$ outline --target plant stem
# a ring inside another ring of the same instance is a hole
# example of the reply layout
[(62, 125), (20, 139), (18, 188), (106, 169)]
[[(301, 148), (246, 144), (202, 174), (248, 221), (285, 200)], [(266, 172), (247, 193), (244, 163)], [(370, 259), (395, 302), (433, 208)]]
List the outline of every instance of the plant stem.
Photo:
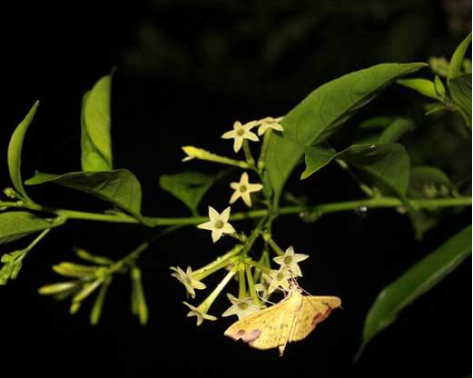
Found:
[[(303, 213), (323, 215), (331, 213), (356, 210), (361, 207), (365, 207), (369, 209), (376, 208), (394, 208), (403, 207), (404, 203), (399, 199), (392, 197), (381, 197), (376, 198), (330, 203), (312, 206), (302, 206), (302, 205), (282, 207), (278, 209), (278, 215), (287, 215)], [(28, 204), (20, 202), (4, 202), (0, 201), (0, 207), (13, 208), (19, 208), (64, 216), (68, 219), (72, 219), (107, 222), (140, 224), (139, 220), (131, 216), (123, 214), (115, 215), (93, 213), (51, 208), (33, 204)], [(430, 210), (450, 207), (471, 206), (472, 202), (472, 197), (457, 197), (456, 198), (422, 199), (408, 200), (412, 207), (417, 210), (428, 209)], [(166, 218), (156, 217), (144, 217), (151, 227), (180, 225), (178, 226), (196, 225), (208, 221), (208, 217), (199, 216), (195, 217)], [(260, 218), (270, 215), (268, 210), (263, 209), (234, 213), (230, 218), (231, 221), (237, 221), (251, 219)]]

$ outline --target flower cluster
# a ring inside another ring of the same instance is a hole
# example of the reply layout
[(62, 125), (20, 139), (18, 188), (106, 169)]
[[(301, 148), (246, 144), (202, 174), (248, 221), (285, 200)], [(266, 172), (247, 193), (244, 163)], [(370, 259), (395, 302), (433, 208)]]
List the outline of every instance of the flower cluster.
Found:
[[(292, 246), (283, 251), (272, 238), (271, 231), (272, 217), (264, 216), (249, 235), (237, 231), (231, 223), (232, 219), (230, 205), (220, 213), (214, 207), (208, 206), (208, 221), (198, 224), (197, 228), (210, 231), (213, 244), (226, 235), (238, 241), (232, 250), (200, 269), (194, 270), (190, 267), (185, 271), (179, 267), (171, 267), (172, 274), (184, 287), (188, 296), (195, 299), (197, 290), (203, 290), (207, 287), (202, 281), (207, 276), (221, 270), (228, 271), (220, 283), (198, 307), (184, 301), (183, 303), (189, 309), (188, 316), (196, 316), (198, 326), (205, 320), (216, 320), (215, 316), (207, 314), (212, 304), (232, 278), (238, 282), (238, 296), (226, 293), (231, 306), (222, 313), (223, 318), (234, 315), (241, 319), (253, 314), (263, 308), (271, 295), (277, 290), (287, 292), (295, 282), (295, 278), (303, 276), (298, 263), (308, 258), (308, 255), (296, 254)], [(238, 182), (230, 182), (230, 187), (233, 191), (229, 199), (229, 204), (234, 205), (240, 198), (247, 207), (262, 204), (270, 213), (272, 200), (270, 183), (265, 180), (264, 162), (267, 145), (272, 133), (283, 131), (282, 118), (267, 117), (262, 119), (244, 123), (236, 121), (232, 130), (224, 133), (221, 137), (225, 139), (233, 139), (233, 149), (236, 154), (242, 149), (246, 160), (237, 160), (217, 155), (202, 149), (191, 146), (182, 147), (186, 155), (184, 161), (195, 159), (204, 160), (238, 167), (244, 170), (241, 174)], [(257, 142), (264, 136), (257, 163), (254, 159), (248, 141)], [(256, 254), (254, 246), (257, 239), (262, 239), (264, 248), (259, 259), (251, 258)], [(261, 182), (250, 181), (250, 172), (254, 172), (259, 178)], [(277, 257), (271, 259), (269, 245)], [(234, 216), (235, 220), (245, 218), (240, 216)], [(279, 268), (274, 270), (271, 265)], [(258, 198), (262, 194), (265, 198)]]

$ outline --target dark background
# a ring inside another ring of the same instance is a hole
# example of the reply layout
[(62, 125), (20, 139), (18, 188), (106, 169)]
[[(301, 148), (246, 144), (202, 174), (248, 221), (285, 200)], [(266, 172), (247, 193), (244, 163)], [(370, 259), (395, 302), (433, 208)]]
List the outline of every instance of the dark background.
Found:
[[(194, 168), (214, 172), (215, 167), (207, 163), (183, 165), (180, 146), (191, 144), (231, 156), (231, 142), (218, 138), (237, 119), (244, 121), (285, 114), (318, 85), (351, 71), (383, 62), (425, 61), (429, 56), (449, 56), (471, 28), (471, 1), (242, 1), (139, 1), (99, 8), (96, 2), (78, 2), (49, 9), (25, 3), (2, 13), (2, 110), (0, 114), (0, 149), (6, 153), (9, 137), (36, 99), (42, 103), (28, 134), (23, 154), (24, 178), (38, 171), (60, 173), (80, 170), (80, 97), (99, 78), (117, 66), (113, 86), (113, 143), (115, 167), (131, 169), (143, 184), (145, 216), (187, 216), (186, 210), (179, 202), (159, 189), (158, 175)], [(368, 377), (397, 376), (463, 377), (471, 374), (471, 260), (466, 261), (456, 272), (405, 310), (394, 324), (371, 342), (358, 364), (351, 362), (361, 340), (364, 317), (379, 291), (427, 253), (471, 221), (469, 211), (456, 215), (416, 242), (407, 218), (390, 210), (369, 211), (366, 215), (339, 213), (307, 225), (294, 216), (280, 219), (275, 226), (275, 237), (282, 246), (295, 245), (295, 250), (312, 255), (302, 266), (306, 277), (299, 283), (313, 294), (340, 295), (345, 305), (303, 342), (289, 345), (285, 357), (279, 358), (276, 351), (256, 351), (222, 336), (231, 319), (195, 326), (195, 318), (187, 319), (182, 287), (169, 276), (169, 265), (200, 267), (231, 247), (228, 239), (213, 245), (207, 233), (191, 227), (162, 239), (140, 259), (150, 311), (150, 323), (142, 328), (129, 312), (129, 281), (124, 277), (113, 282), (99, 327), (89, 325), (87, 307), (74, 316), (68, 315), (67, 304), (36, 295), (37, 287), (58, 280), (49, 267), (56, 262), (74, 259), (71, 246), (78, 246), (119, 259), (153, 233), (138, 226), (72, 221), (49, 235), (28, 257), (18, 279), (0, 288), (0, 373), (22, 374), (33, 368), (37, 375), (62, 376), (154, 377), (169, 374), (187, 376), (263, 376)], [(303, 184), (294, 179), (288, 185), (294, 193), (310, 196), (313, 203), (359, 198), (363, 195), (345, 174), (332, 165)], [(363, 111), (360, 117), (401, 112), (422, 118), (422, 100), (401, 88), (393, 88)], [(38, 202), (82, 210), (101, 211), (104, 204), (74, 192), (51, 186), (29, 190)], [(216, 186), (202, 204), (224, 209), (229, 195), (228, 186)], [(209, 311), (217, 316), (229, 306), (222, 296)], [(1, 186), (10, 186), (5, 161), (0, 167)], [(209, 288), (219, 281), (218, 273), (206, 282)], [(14, 246), (6, 246), (0, 252), (10, 252)]]

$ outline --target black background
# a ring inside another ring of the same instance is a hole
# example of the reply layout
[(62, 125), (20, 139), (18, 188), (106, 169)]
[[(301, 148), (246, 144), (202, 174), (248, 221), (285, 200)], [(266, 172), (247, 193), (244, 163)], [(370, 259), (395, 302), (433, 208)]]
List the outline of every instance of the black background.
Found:
[[(180, 146), (191, 144), (231, 156), (231, 142), (218, 138), (236, 119), (247, 121), (268, 115), (281, 116), (305, 97), (315, 87), (346, 72), (387, 61), (412, 61), (450, 54), (471, 27), (471, 3), (458, 1), (365, 1), (278, 2), (156, 1), (97, 8), (95, 3), (84, 2), (48, 9), (25, 3), (2, 13), (2, 110), (0, 114), (0, 149), (6, 153), (9, 137), (36, 99), (42, 103), (27, 137), (23, 157), (25, 179), (37, 171), (60, 173), (80, 170), (80, 104), (82, 94), (116, 65), (113, 87), (112, 119), (115, 167), (131, 169), (143, 184), (143, 214), (153, 216), (187, 216), (184, 206), (158, 188), (158, 175), (192, 168), (215, 172), (215, 167), (204, 163), (183, 165)], [(416, 242), (407, 217), (388, 210), (369, 210), (367, 215), (340, 212), (308, 225), (295, 216), (280, 219), (275, 226), (275, 237), (282, 246), (295, 245), (295, 250), (312, 255), (302, 266), (305, 276), (299, 283), (313, 294), (339, 295), (345, 304), (305, 340), (289, 346), (283, 359), (274, 351), (258, 351), (224, 338), (223, 332), (232, 320), (224, 319), (195, 328), (195, 318), (187, 319), (182, 287), (169, 276), (169, 266), (199, 267), (230, 248), (230, 239), (212, 245), (208, 233), (191, 227), (162, 239), (140, 259), (150, 311), (150, 323), (142, 328), (129, 312), (129, 283), (126, 278), (114, 280), (99, 327), (90, 327), (86, 308), (71, 317), (65, 303), (36, 295), (38, 286), (58, 280), (50, 269), (52, 264), (73, 258), (71, 246), (78, 246), (119, 259), (154, 233), (138, 226), (72, 221), (49, 235), (28, 257), (18, 279), (0, 288), (0, 376), (7, 372), (22, 374), (31, 369), (46, 376), (75, 376), (154, 377), (166, 374), (181, 376), (270, 376), (359, 377), (399, 376), (462, 377), (471, 373), (471, 259), (400, 315), (399, 319), (370, 344), (357, 365), (352, 360), (360, 344), (363, 320), (379, 291), (411, 265), (471, 221), (468, 210), (428, 233), (422, 242)], [(335, 165), (303, 183), (290, 181), (291, 191), (310, 196), (313, 203), (361, 198), (361, 192)], [(84, 195), (51, 186), (29, 190), (38, 202), (81, 210), (102, 211), (104, 205)], [(420, 102), (401, 88), (392, 88), (360, 116), (364, 117), (403, 110), (420, 112)], [(203, 202), (223, 210), (230, 193), (226, 184), (214, 187)], [(229, 306), (222, 296), (210, 310), (217, 316)], [(0, 167), (1, 186), (10, 186), (5, 161)], [(218, 273), (207, 281), (208, 288), (218, 283)], [(299, 20), (289, 27), (289, 19)], [(285, 37), (276, 33), (287, 29)], [(9, 245), (0, 252), (13, 250)]]

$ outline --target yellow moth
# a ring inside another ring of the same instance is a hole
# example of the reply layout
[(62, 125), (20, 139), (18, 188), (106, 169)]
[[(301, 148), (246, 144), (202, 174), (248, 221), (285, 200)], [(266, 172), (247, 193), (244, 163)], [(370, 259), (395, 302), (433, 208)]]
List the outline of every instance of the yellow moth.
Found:
[(258, 349), (265, 349), (278, 348), (281, 356), (283, 355), (287, 343), (301, 340), (307, 337), (314, 329), (317, 325), (328, 317), (332, 310), (341, 306), (341, 299), (333, 296), (317, 296), (303, 295), (301, 289), (296, 286), (290, 289), (288, 295), (279, 303), (253, 314), (234, 323), (225, 331), (225, 335), (235, 340), (242, 340), (247, 343), (252, 347)]

